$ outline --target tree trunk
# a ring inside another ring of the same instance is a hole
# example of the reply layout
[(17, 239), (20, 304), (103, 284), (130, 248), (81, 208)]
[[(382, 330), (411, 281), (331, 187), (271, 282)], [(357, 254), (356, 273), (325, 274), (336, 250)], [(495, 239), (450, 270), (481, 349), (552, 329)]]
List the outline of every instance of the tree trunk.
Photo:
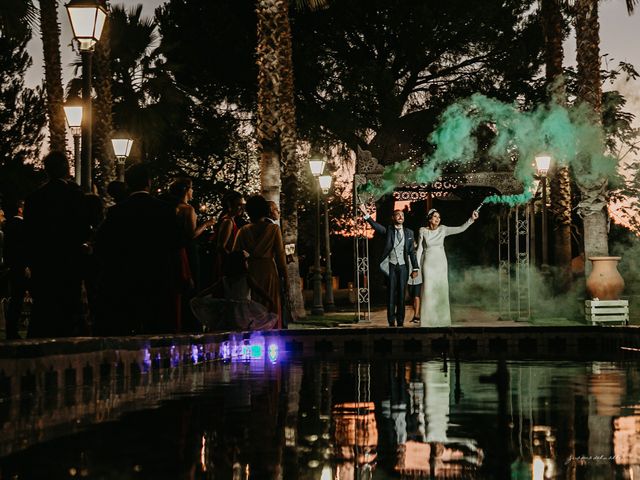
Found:
[[(571, 245), (571, 180), (568, 166), (559, 166), (552, 170), (550, 187), (551, 199), (551, 212), (554, 223), (554, 264), (558, 268), (557, 289), (561, 292), (566, 292), (571, 286), (571, 260), (572, 256)], [(542, 0), (541, 5), (542, 11), (543, 29), (545, 37), (545, 57), (547, 86), (550, 102), (566, 107), (566, 94), (563, 70), (563, 34), (564, 20), (560, 7), (560, 0)]]
[(49, 137), (50, 149), (66, 153), (66, 121), (63, 107), (64, 97), (62, 82), (60, 51), (60, 28), (57, 17), (57, 0), (40, 0), (40, 25), (43, 48), (43, 53), (45, 72), (45, 82), (47, 113), (49, 124)]
[(101, 193), (105, 193), (108, 183), (115, 178), (115, 160), (111, 140), (113, 133), (111, 80), (112, 82), (111, 65), (110, 32), (110, 21), (108, 16), (100, 40), (97, 44), (94, 55), (94, 68), (95, 76), (93, 85), (96, 93), (94, 104), (94, 127), (93, 158), (97, 160), (97, 168), (94, 177), (97, 185)]
[[(261, 153), (261, 172), (262, 194), (268, 199), (282, 205), (282, 216), (283, 238), (285, 244), (297, 244), (298, 219), (297, 214), (298, 173), (300, 168), (296, 153), (296, 133), (293, 78), (291, 36), (288, 13), (289, 4), (287, 0), (258, 0), (256, 10), (258, 21), (257, 47), (258, 89), (257, 124), (258, 142)], [(300, 279), (298, 257), (297, 252), (289, 258), (287, 287), (292, 309), (291, 313), (294, 319), (306, 317)], [(284, 173), (281, 178), (280, 171), (281, 164), (284, 168)], [(282, 177), (284, 178), (284, 189), (282, 189)]]
[[(298, 237), (298, 216), (299, 174), (301, 167), (296, 151), (297, 141), (295, 108), (294, 95), (295, 95), (292, 58), (292, 40), (288, 12), (288, 1), (283, 1), (283, 6), (279, 16), (279, 22), (282, 26), (279, 51), (281, 79), (280, 90), (280, 114), (278, 119), (281, 142), (282, 161), (284, 169), (282, 190), (283, 234), (284, 243), (297, 245)], [(298, 255), (294, 254), (288, 264), (288, 292), (291, 303), (292, 313), (295, 318), (305, 317), (305, 312), (299, 268)]]
[[(576, 52), (577, 66), (578, 94), (579, 101), (587, 105), (591, 120), (595, 124), (601, 124), (601, 100), (602, 96), (600, 73), (598, 0), (576, 0), (575, 4), (576, 20), (576, 37), (577, 45)], [(607, 231), (608, 221), (606, 209), (606, 201), (607, 179), (603, 178), (588, 182), (581, 179), (580, 172), (576, 172), (577, 179), (581, 195), (579, 211), (583, 218), (584, 229), (585, 273), (589, 273), (591, 268), (588, 258), (592, 256), (608, 256), (608, 236)], [(587, 153), (580, 154), (587, 164)]]

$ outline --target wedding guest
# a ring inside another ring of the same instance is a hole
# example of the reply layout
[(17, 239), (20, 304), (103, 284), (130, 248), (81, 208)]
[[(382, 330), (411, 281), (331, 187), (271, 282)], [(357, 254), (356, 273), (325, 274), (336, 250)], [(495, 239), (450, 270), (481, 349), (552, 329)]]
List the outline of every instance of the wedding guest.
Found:
[(74, 336), (80, 333), (81, 293), (81, 260), (83, 244), (87, 241), (88, 227), (82, 213), (82, 194), (76, 185), (66, 181), (69, 177), (69, 164), (64, 152), (52, 151), (43, 159), (44, 169), (49, 180), (26, 198), (24, 209), (24, 227), (27, 252), (27, 261), (31, 274), (31, 295), (33, 299), (33, 306), (28, 332), (30, 338)]
[(286, 282), (286, 265), (283, 241), (280, 229), (277, 225), (265, 221), (269, 214), (269, 207), (267, 202), (260, 194), (249, 198), (245, 207), (252, 223), (241, 228), (237, 236), (233, 249), (235, 251), (247, 251), (249, 255), (248, 261), (249, 273), (256, 283), (266, 292), (270, 299), (269, 305), (264, 304), (270, 311), (278, 315), (277, 327), (282, 328), (280, 288), (280, 277)]
[(174, 207), (151, 196), (151, 176), (146, 164), (135, 164), (126, 171), (125, 178), (130, 195), (126, 200), (110, 209), (106, 219), (98, 233), (96, 241), (96, 252), (99, 256), (102, 269), (100, 284), (100, 316), (96, 332), (103, 335), (125, 335), (147, 333), (174, 333), (176, 329), (176, 310), (171, 291), (177, 274), (175, 270), (180, 242), (180, 236)]

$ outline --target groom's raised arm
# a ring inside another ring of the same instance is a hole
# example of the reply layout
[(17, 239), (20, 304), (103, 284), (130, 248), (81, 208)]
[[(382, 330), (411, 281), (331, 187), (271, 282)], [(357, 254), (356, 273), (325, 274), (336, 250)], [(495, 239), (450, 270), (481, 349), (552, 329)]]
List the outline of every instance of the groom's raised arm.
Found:
[(364, 204), (360, 204), (359, 209), (363, 213), (364, 219), (367, 223), (369, 223), (376, 232), (383, 235), (387, 233), (387, 228), (382, 225), (374, 221), (371, 217), (366, 208)]

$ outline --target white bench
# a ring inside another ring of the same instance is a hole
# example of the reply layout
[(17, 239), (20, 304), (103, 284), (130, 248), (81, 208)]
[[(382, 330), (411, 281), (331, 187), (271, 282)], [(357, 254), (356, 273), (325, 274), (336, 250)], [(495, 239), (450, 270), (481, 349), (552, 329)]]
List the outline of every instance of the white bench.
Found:
[(585, 315), (587, 322), (593, 325), (600, 324), (621, 323), (628, 326), (629, 318), (628, 300), (585, 300)]

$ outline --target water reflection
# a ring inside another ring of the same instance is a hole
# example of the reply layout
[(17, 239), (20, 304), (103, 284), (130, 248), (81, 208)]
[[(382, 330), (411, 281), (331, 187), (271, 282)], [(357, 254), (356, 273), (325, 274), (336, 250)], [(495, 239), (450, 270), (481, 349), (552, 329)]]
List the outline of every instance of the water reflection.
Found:
[[(196, 364), (177, 368), (151, 361), (148, 370), (140, 369), (126, 389), (118, 385), (118, 373), (125, 369), (117, 364), (110, 370), (117, 375), (108, 382), (106, 371), (77, 382), (78, 388), (91, 391), (86, 409), (110, 403), (113, 410), (104, 420), (94, 419), (92, 424), (63, 424), (52, 420), (63, 411), (85, 408), (83, 395), (71, 395), (66, 389), (50, 388), (43, 399), (34, 397), (35, 386), (27, 377), (19, 398), (10, 398), (20, 419), (8, 419), (5, 413), (0, 438), (4, 446), (11, 444), (13, 453), (0, 459), (0, 478), (89, 478), (268, 479), (361, 480), (377, 478), (639, 478), (640, 470), (640, 371), (636, 365), (606, 363), (496, 362), (399, 361), (345, 362), (308, 361), (297, 363), (276, 363), (265, 353), (261, 359), (237, 363)], [(132, 388), (140, 388), (155, 394), (154, 404), (140, 404), (138, 411), (115, 400)], [(26, 426), (50, 425), (57, 435), (41, 435), (54, 440), (21, 447)], [(50, 375), (50, 385), (66, 384)], [(110, 381), (115, 388), (103, 388)]]

